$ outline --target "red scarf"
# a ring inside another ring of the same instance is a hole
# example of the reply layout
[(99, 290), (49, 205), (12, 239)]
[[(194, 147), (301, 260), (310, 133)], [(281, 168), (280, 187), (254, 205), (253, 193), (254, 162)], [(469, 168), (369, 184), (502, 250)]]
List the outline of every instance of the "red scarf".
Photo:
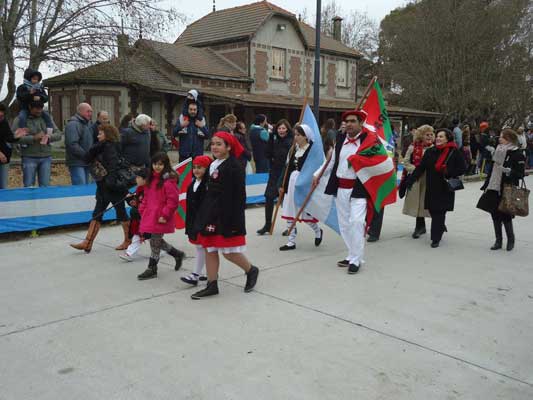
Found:
[(436, 147), (437, 149), (441, 151), (441, 153), (435, 165), (435, 168), (437, 172), (441, 173), (445, 171), (447, 158), (450, 151), (450, 149), (457, 149), (457, 145), (453, 142), (449, 142), (443, 145), (437, 146)]
[(423, 156), (424, 150), (427, 146), (424, 142), (415, 142), (413, 146), (412, 158), (411, 162), (415, 167), (419, 166)]

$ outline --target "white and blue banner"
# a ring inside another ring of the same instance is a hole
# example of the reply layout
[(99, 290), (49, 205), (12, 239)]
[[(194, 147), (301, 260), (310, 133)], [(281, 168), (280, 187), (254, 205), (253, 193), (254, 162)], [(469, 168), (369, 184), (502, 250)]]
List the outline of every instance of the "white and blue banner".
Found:
[[(25, 188), (0, 190), (0, 233), (37, 230), (46, 228), (85, 223), (91, 219), (95, 203), (96, 184), (89, 185), (63, 186), (36, 188)], [(246, 175), (247, 204), (264, 203), (264, 193), (268, 179), (268, 174)], [(111, 209), (104, 215), (103, 220), (112, 220), (116, 218), (115, 210)]]

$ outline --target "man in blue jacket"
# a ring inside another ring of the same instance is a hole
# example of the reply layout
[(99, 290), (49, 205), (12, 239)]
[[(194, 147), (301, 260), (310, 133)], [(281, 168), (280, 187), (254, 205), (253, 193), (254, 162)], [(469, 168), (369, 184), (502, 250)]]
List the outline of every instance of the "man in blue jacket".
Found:
[(72, 185), (83, 185), (89, 183), (89, 166), (84, 160), (90, 148), (94, 143), (93, 134), (90, 123), (93, 111), (91, 106), (86, 103), (81, 103), (77, 108), (77, 113), (71, 117), (65, 128), (66, 162), (70, 172)]
[(194, 157), (204, 154), (204, 142), (208, 137), (208, 128), (206, 124), (205, 118), (200, 121), (195, 118), (198, 112), (198, 107), (196, 103), (190, 103), (188, 107), (188, 116), (180, 115), (173, 131), (173, 136), (179, 139), (179, 160), (180, 162), (190, 157), (194, 158)]

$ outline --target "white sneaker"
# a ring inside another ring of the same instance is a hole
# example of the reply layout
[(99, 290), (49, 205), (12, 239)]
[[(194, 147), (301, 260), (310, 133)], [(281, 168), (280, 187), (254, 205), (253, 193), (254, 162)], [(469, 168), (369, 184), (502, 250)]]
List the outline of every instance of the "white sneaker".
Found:
[(119, 256), (122, 260), (130, 262), (134, 261), (135, 258), (131, 256), (126, 253), (122, 253), (124, 254), (119, 254)]

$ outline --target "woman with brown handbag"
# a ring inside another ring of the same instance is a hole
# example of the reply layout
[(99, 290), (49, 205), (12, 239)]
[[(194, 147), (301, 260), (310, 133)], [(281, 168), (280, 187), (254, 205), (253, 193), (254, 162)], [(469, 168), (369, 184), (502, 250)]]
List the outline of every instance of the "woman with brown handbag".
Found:
[(507, 237), (507, 244), (506, 248), (508, 252), (514, 248), (515, 238), (512, 221), (513, 215), (505, 214), (498, 210), (502, 196), (503, 186), (507, 184), (518, 186), (525, 173), (525, 156), (519, 145), (518, 135), (514, 130), (506, 129), (502, 131), (499, 140), (499, 144), (492, 155), (493, 167), (481, 189), (484, 193), (479, 200), (477, 207), (491, 214), (493, 222), (496, 240), (490, 250), (497, 250), (502, 248), (502, 223), (504, 227)]

